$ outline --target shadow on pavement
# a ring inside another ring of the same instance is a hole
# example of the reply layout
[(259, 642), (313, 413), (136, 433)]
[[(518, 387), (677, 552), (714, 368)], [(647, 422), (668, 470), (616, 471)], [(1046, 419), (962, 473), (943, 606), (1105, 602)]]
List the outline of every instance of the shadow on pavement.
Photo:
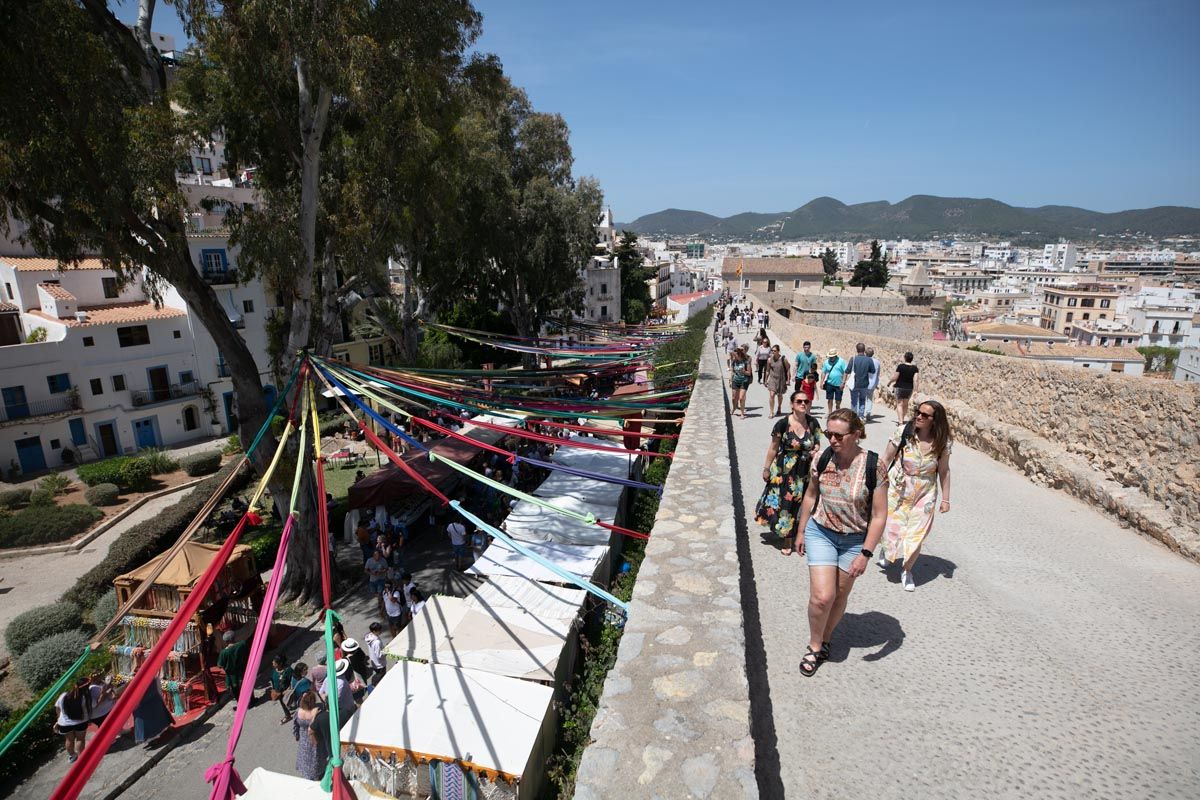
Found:
[(905, 638), (904, 631), (896, 618), (878, 611), (870, 611), (860, 614), (846, 613), (835, 631), (831, 649), (831, 662), (838, 663), (847, 660), (852, 649), (866, 649), (880, 647), (878, 651), (866, 654), (861, 658), (865, 661), (876, 661), (884, 658), (899, 649)]
[[(956, 563), (936, 556), (923, 554), (918, 557), (913, 573), (914, 582), (916, 586), (921, 586), (932, 582), (937, 578), (953, 579), (957, 567)], [(898, 563), (890, 565), (886, 572), (886, 577), (890, 584), (900, 584), (901, 569)]]

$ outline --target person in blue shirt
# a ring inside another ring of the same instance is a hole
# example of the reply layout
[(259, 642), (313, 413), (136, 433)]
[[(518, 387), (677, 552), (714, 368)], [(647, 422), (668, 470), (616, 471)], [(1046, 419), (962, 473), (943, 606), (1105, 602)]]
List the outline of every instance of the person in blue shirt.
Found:
[(795, 384), (794, 389), (799, 391), (801, 382), (808, 373), (816, 368), (818, 358), (816, 354), (811, 351), (811, 341), (804, 341), (802, 352), (797, 353), (795, 357), (795, 369), (794, 374)]
[(836, 349), (831, 349), (827, 355), (827, 359), (821, 367), (822, 385), (825, 391), (827, 402), (828, 413), (832, 414), (835, 409), (840, 409), (843, 397), (843, 387), (847, 365), (846, 361), (839, 358)]

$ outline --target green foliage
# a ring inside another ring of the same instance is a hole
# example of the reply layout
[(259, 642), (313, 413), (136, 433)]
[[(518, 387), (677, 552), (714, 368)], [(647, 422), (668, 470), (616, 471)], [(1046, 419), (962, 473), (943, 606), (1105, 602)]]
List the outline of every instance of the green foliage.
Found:
[(244, 450), (239, 435), (235, 433), (229, 436), (221, 452), (228, 455), (241, 454)]
[(109, 506), (114, 505), (120, 502), (119, 494), (120, 490), (115, 484), (107, 483), (103, 483), (88, 487), (84, 493), (84, 498), (91, 506)]
[(6, 647), (13, 658), (17, 658), (28, 650), (35, 643), (48, 636), (66, 631), (79, 629), (83, 623), (79, 607), (71, 603), (60, 602), (53, 604), (35, 607), (14, 617), (5, 630), (4, 634)]
[(47, 331), (45, 327), (36, 327), (30, 331), (26, 338), (26, 343), (36, 343), (45, 342), (47, 338)]
[(59, 506), (37, 506), (32, 504), (26, 508), (0, 519), (0, 547), (21, 547), (48, 544), (69, 539), (87, 530), (94, 523), (103, 517), (103, 513), (90, 505), (74, 504)]
[(220, 468), (222, 453), (215, 451), (207, 451), (184, 457), (180, 462), (180, 466), (187, 475), (194, 477), (213, 473)]
[[(53, 704), (49, 704), (30, 724), (18, 740), (19, 756), (12, 754), (0, 760), (0, 784), (17, 779), (36, 769), (42, 757), (61, 747), (61, 738), (52, 730), (57, 715)], [(34, 702), (8, 710), (7, 716), (0, 718), (0, 738), (6, 736), (20, 721), (34, 704)]]
[(0, 491), (0, 507), (5, 507), (11, 509), (15, 509), (28, 504), (32, 490), (29, 488), (17, 488)]
[(80, 630), (70, 630), (51, 635), (41, 639), (29, 647), (16, 661), (17, 672), (29, 687), (36, 692), (41, 692), (54, 683), (79, 657), (88, 643), (88, 636)]
[(1176, 362), (1180, 353), (1180, 348), (1176, 348), (1164, 346), (1146, 346), (1135, 348), (1145, 359), (1145, 372), (1160, 372), (1173, 374)]
[(832, 248), (826, 248), (821, 257), (822, 261), (824, 274), (827, 278), (831, 278), (836, 274), (839, 267), (838, 259)]
[(462, 349), (442, 331), (429, 330), (418, 345), (417, 366), (423, 368), (446, 369), (461, 369), (467, 366)]
[(853, 276), (849, 282), (851, 286), (872, 287), (885, 287), (889, 279), (888, 258), (882, 254), (878, 239), (872, 242), (870, 259), (858, 262), (855, 267)]
[[(232, 462), (216, 474), (196, 485), (187, 495), (152, 518), (136, 525), (123, 532), (111, 546), (105, 558), (84, 575), (64, 594), (63, 599), (83, 607), (90, 607), (104, 594), (111, 589), (113, 580), (119, 575), (141, 565), (162, 551), (179, 536), (238, 462)], [(251, 472), (243, 468), (230, 488), (230, 492), (239, 491), (250, 480)]]
[(55, 506), (54, 493), (40, 488), (36, 488), (30, 493), (29, 503), (30, 507), (45, 508)]
[(100, 629), (110, 621), (116, 613), (119, 607), (115, 588), (100, 596), (91, 612), (91, 620), (94, 627)]
[(319, 414), (318, 421), (320, 433), (323, 438), (332, 436), (336, 433), (343, 431), (346, 422), (350, 422), (354, 424), (350, 416), (339, 410), (332, 412), (323, 412)]
[(37, 489), (48, 492), (53, 496), (65, 493), (72, 485), (70, 478), (63, 474), (59, 473), (53, 473), (44, 477), (37, 485)]
[(129, 456), (119, 456), (90, 464), (80, 465), (77, 470), (80, 480), (91, 487), (105, 482), (114, 484), (126, 491), (142, 491), (148, 487), (151, 481), (152, 465), (139, 457)]
[[(274, 563), (277, 556), (278, 548), (282, 535), (282, 525), (269, 517), (256, 531), (257, 535), (245, 543), (249, 545), (254, 556), (256, 566), (260, 570), (264, 570)], [(331, 526), (331, 536), (335, 534)]]
[(973, 345), (965, 348), (966, 350), (997, 355), (1007, 355), (1004, 352), (996, 349), (986, 348), (980, 345)]
[(715, 312), (711, 307), (688, 319), (685, 325), (686, 334), (659, 347), (654, 356), (654, 379), (657, 384), (665, 385), (678, 379), (695, 373), (702, 347), (705, 340), (705, 330), (710, 323)]
[(644, 259), (637, 246), (638, 236), (630, 231), (622, 231), (621, 239), (612, 253), (617, 258), (621, 279), (621, 317), (628, 324), (641, 324), (648, 314), (651, 306), (650, 290), (647, 281), (657, 276), (656, 270), (644, 266)]
[(138, 458), (144, 461), (150, 466), (151, 474), (156, 475), (164, 474), (176, 471), (179, 467), (177, 461), (171, 456), (169, 452), (161, 448), (147, 448), (138, 452)]

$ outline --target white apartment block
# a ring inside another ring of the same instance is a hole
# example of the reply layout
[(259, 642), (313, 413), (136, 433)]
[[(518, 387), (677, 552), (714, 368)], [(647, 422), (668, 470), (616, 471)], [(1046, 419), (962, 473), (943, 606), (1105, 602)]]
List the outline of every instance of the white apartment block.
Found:
[(582, 271), (582, 279), (584, 286), (583, 311), (576, 317), (587, 322), (617, 322), (621, 317), (621, 281), (619, 265), (615, 263), (616, 259), (596, 256), (592, 258)]
[(1176, 369), (1173, 377), (1175, 381), (1194, 383), (1200, 383), (1200, 347), (1190, 347), (1182, 350), (1176, 362)]
[(1061, 242), (1054, 244), (1045, 244), (1043, 251), (1042, 262), (1045, 269), (1068, 271), (1075, 268), (1078, 256), (1075, 245), (1069, 242)]

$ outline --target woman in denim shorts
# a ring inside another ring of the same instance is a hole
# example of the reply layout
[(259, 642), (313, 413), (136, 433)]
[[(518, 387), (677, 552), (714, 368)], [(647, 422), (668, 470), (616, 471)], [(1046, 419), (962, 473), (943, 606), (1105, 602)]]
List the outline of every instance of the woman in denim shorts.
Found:
[[(804, 532), (798, 552), (808, 557), (810, 592), (808, 610), (810, 642), (799, 666), (802, 675), (810, 677), (829, 656), (832, 634), (844, 614), (848, 598), (857, 577), (863, 574), (882, 535), (888, 512), (888, 482), (886, 466), (877, 458), (874, 493), (868, 494), (866, 476), (869, 453), (858, 444), (865, 435), (864, 422), (850, 409), (842, 407), (828, 416), (826, 433), (833, 457), (813, 459), (808, 489), (802, 502), (798, 529)], [(822, 471), (819, 463), (824, 460), (828, 462)]]

